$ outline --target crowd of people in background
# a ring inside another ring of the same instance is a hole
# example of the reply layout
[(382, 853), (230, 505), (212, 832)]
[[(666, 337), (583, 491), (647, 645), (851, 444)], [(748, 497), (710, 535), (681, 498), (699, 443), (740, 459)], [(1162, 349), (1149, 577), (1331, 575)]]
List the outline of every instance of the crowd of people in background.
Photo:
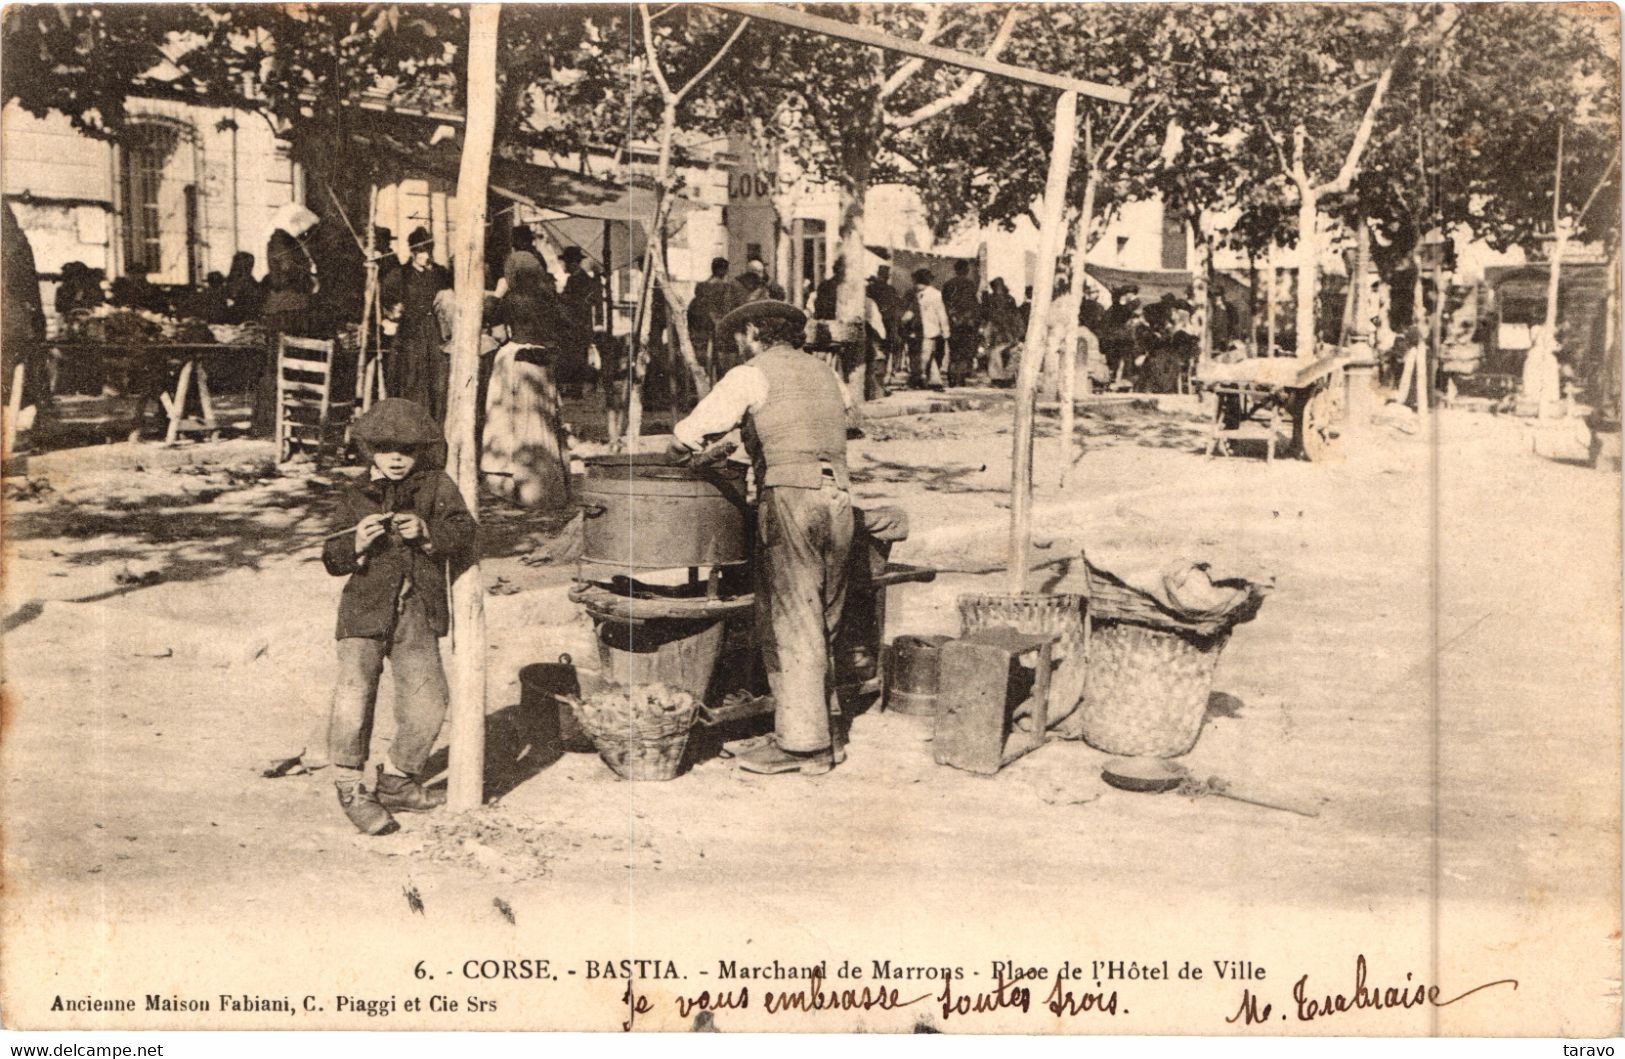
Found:
[[(156, 285), (138, 264), (112, 281), (78, 260), (62, 266), (53, 306), (58, 319), (112, 305), (217, 325), (257, 324), (269, 337), (255, 392), (254, 432), (271, 432), (275, 389), (275, 335), (330, 337), (360, 319), (367, 251), (377, 266), (376, 298), (385, 342), (386, 392), (415, 401), (443, 423), (447, 410), (453, 307), (451, 271), (436, 259), (434, 235), (422, 225), (410, 232), (399, 249), (389, 228), (374, 228), (366, 248), (335, 266), (312, 222), (296, 232), (278, 228), (266, 242), (264, 278), (256, 278), (256, 255), (238, 251), (225, 275), (211, 271), (201, 285), (187, 290)], [(838, 257), (822, 280), (803, 279), (796, 292), (809, 320), (808, 348), (824, 351), (850, 382), (857, 362), (867, 361), (871, 391), (899, 384), (912, 388), (962, 387), (981, 374), (993, 386), (1013, 386), (1027, 333), (1034, 292), (1027, 286), (1020, 302), (1004, 277), (983, 278), (969, 259), (954, 260), (946, 277), (931, 267), (914, 268), (903, 285), (884, 262), (865, 279), (862, 334), (842, 323), (841, 291), (847, 280), (848, 262)], [(604, 278), (587, 271), (588, 254), (577, 246), (554, 247), (551, 271), (531, 227), (513, 226), (483, 321), (493, 349), (506, 341), (544, 352), (551, 380), (565, 398), (599, 386), (611, 404), (625, 400), (611, 392), (624, 376), (629, 337), (606, 335)], [(1080, 361), (1095, 387), (1174, 393), (1184, 388), (1199, 356), (1203, 325), (1189, 288), (1142, 300), (1138, 286), (1127, 284), (1082, 299), (1076, 322)], [(677, 355), (676, 331), (668, 332), (667, 300), (656, 286), (647, 329), (649, 405), (683, 408), (697, 397), (696, 372), (715, 381), (740, 362), (731, 335), (719, 333), (718, 322), (750, 301), (794, 299), (754, 254), (735, 275), (729, 258), (712, 259), (709, 277), (695, 285), (682, 321), (694, 363), (686, 366)], [(1215, 357), (1257, 348), (1240, 311), (1218, 292), (1210, 300), (1208, 326)], [(1047, 328), (1051, 345), (1068, 330), (1063, 299), (1057, 296)], [(1291, 335), (1276, 334), (1277, 345), (1290, 349)]]
[[(237, 251), (226, 274), (211, 271), (200, 286), (181, 287), (153, 284), (147, 267), (133, 262), (114, 280), (79, 261), (68, 261), (61, 269), (53, 306), (58, 322), (116, 308), (209, 325), (257, 325), (265, 337), (265, 357), (250, 381), (254, 410), (250, 432), (265, 437), (274, 427), (276, 335), (329, 339), (361, 319), (366, 257), (336, 263), (321, 248), (312, 225), (294, 232), (278, 227), (267, 240), (264, 276), (257, 279), (255, 254)], [(385, 388), (390, 395), (413, 399), (443, 423), (446, 414), (453, 304), (451, 270), (436, 261), (434, 236), (420, 225), (406, 236), (404, 260), (397, 252), (395, 235), (387, 228), (374, 227), (370, 247), (377, 266), (377, 301), (385, 347)], [(557, 278), (544, 264), (531, 229), (520, 224), (512, 229), (510, 246), (485, 323), (500, 328), (504, 335), (557, 352), (550, 360), (553, 376), (566, 395), (578, 395), (598, 378), (594, 336), (603, 293), (602, 280), (584, 269), (586, 254), (580, 247), (566, 246), (557, 254), (563, 275)]]
[[(905, 290), (894, 283), (890, 265), (882, 264), (866, 279), (863, 346), (881, 382), (901, 375), (909, 387), (960, 387), (983, 371), (992, 386), (1011, 386), (1027, 328), (1032, 290), (1019, 303), (1003, 277), (992, 277), (984, 288), (968, 260), (957, 260), (943, 283), (931, 268), (915, 269)], [(269, 335), (331, 336), (342, 323), (331, 298), (322, 297), (330, 279), (316, 259), (310, 234), (276, 230), (267, 242), (265, 277), (255, 278), (256, 258), (245, 250), (234, 255), (228, 274), (210, 272), (201, 287), (181, 292), (151, 284), (146, 269), (135, 265), (109, 284), (101, 272), (74, 260), (63, 266), (54, 305), (58, 317), (106, 305), (164, 313), (209, 324), (258, 323)], [(549, 350), (552, 376), (564, 396), (576, 397), (602, 379), (605, 359), (594, 336), (603, 282), (584, 268), (586, 254), (570, 245), (556, 254), (563, 276), (549, 271), (529, 226), (514, 226), (486, 321), (509, 338)], [(386, 390), (422, 404), (440, 422), (447, 412), (452, 273), (435, 259), (433, 234), (421, 225), (407, 235), (403, 259), (388, 228), (374, 228), (370, 247), (378, 264), (378, 300), (388, 337)], [(1195, 357), (1200, 341), (1190, 298), (1167, 293), (1146, 304), (1132, 284), (1112, 291), (1109, 305), (1087, 296), (1077, 320), (1084, 341), (1103, 355), (1100, 383), (1156, 392), (1175, 389)], [(717, 334), (716, 323), (743, 303), (789, 299), (755, 256), (734, 276), (728, 258), (717, 257), (687, 303), (686, 331), (701, 369), (714, 380), (739, 362), (730, 336)], [(836, 349), (850, 340), (832, 331), (847, 263), (837, 258), (826, 278), (803, 287), (812, 348)], [(651, 367), (675, 405), (695, 396), (690, 373), (665, 364)], [(256, 432), (269, 431), (275, 366), (270, 352), (258, 382)], [(650, 341), (667, 360), (663, 298), (656, 297)], [(1216, 300), (1214, 328), (1225, 330), (1228, 302)]]

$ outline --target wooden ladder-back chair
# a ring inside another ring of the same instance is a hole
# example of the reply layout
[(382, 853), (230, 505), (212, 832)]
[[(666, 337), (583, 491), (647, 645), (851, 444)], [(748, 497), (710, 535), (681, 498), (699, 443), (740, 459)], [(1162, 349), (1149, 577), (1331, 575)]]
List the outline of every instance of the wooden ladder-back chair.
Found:
[(315, 461), (319, 467), (330, 446), (342, 449), (352, 406), (349, 400), (334, 402), (332, 391), (332, 375), (335, 341), (280, 335), (277, 360), (277, 459), (280, 464), (291, 458), (295, 450), (313, 444)]

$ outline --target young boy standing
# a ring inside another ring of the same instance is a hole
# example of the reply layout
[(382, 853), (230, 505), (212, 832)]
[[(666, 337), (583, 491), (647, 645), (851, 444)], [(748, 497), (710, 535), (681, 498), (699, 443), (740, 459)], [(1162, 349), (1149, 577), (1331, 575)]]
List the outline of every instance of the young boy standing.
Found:
[[(445, 564), (466, 557), (475, 545), (476, 524), (453, 481), (439, 468), (441, 430), (422, 406), (400, 398), (382, 399), (356, 421), (352, 434), (370, 458), (369, 471), (348, 488), (340, 501), (339, 524), (354, 530), (326, 541), (323, 562), (330, 575), (350, 577), (342, 592), (337, 625), (338, 676), (331, 707), (328, 740), (340, 805), (360, 832), (382, 836), (399, 829), (391, 811), (427, 811), (444, 803), (444, 794), (427, 792), (418, 780), (444, 720), (448, 693), (437, 642), (449, 629)], [(395, 694), (396, 733), (372, 791), (362, 785), (362, 770), (368, 755), (378, 684), (385, 658), (389, 659)]]

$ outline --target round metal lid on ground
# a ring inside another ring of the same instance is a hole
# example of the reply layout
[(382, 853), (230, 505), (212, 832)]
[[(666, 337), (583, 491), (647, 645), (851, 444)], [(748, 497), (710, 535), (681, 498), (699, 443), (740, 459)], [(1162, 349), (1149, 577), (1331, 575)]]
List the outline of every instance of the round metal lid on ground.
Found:
[(1112, 757), (1103, 766), (1101, 775), (1104, 782), (1113, 787), (1131, 792), (1156, 793), (1171, 790), (1179, 786), (1189, 775), (1184, 766), (1156, 757), (1139, 756), (1135, 757)]

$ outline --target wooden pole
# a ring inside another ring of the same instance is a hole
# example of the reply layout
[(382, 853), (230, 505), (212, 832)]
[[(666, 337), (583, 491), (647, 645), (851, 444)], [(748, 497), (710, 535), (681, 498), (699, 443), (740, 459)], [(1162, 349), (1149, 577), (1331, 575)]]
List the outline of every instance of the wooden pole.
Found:
[(366, 411), (371, 406), (370, 363), (379, 356), (379, 348), (370, 341), (370, 331), (373, 315), (379, 308), (380, 298), (376, 240), (378, 188), (375, 184), (370, 188), (366, 237), (364, 246), (365, 260), (364, 270), (365, 280), (363, 311), (358, 331), (358, 344), (356, 378), (356, 409)]
[(1011, 519), (1007, 573), (1009, 591), (1013, 594), (1024, 591), (1031, 547), (1033, 429), (1037, 380), (1042, 361), (1058, 255), (1063, 236), (1064, 202), (1076, 138), (1078, 94), (1073, 90), (1061, 93), (1056, 107), (1053, 138), (1042, 210), (1038, 258), (1031, 309), (1018, 373), (1013, 440)]
[(1408, 349), (1403, 363), (1398, 395), (1401, 402), (1405, 401), (1411, 390), (1412, 381), (1418, 370), (1420, 350), (1420, 337), (1423, 333), (1421, 325), (1424, 311), (1424, 299), (1421, 278), (1422, 268), (1419, 254), (1413, 253), (1412, 262), (1414, 274), (1412, 324), (1411, 331), (1417, 338)]
[[(497, 89), (496, 51), (500, 4), (475, 4), (469, 10), (469, 50), (467, 64), (467, 115), (455, 205), (455, 319), (452, 344), (447, 430), (449, 470), (470, 510), (478, 514), (478, 457), (475, 434), (479, 344), (484, 304), (484, 244), (490, 164), (494, 138)], [(485, 732), (486, 641), (482, 583), (477, 553), (452, 574), (452, 663), (448, 808), (454, 811), (469, 811), (482, 805)]]
[(603, 271), (603, 307), (605, 323), (605, 334), (607, 339), (613, 339), (614, 285), (614, 275), (612, 245), (613, 235), (613, 222), (606, 219), (603, 223), (603, 252), (601, 264)]
[(726, 12), (900, 53), (935, 62), (1061, 91), (1065, 94), (1083, 95), (1114, 103), (1126, 104), (1133, 101), (1132, 93), (1122, 88), (1013, 65), (978, 55), (933, 45), (853, 24), (806, 13), (787, 6), (750, 3), (714, 3), (708, 5)]
[(1565, 247), (1565, 240), (1562, 222), (1562, 174), (1564, 159), (1564, 126), (1559, 126), (1555, 165), (1552, 219), (1553, 231), (1553, 248), (1550, 256), (1545, 323), (1548, 337), (1555, 339), (1558, 311), (1561, 261)]
[(1275, 247), (1272, 243), (1267, 250), (1266, 268), (1265, 301), (1266, 342), (1265, 349), (1260, 355), (1266, 357), (1274, 357), (1276, 347), (1276, 306), (1278, 273)]
[(1067, 300), (1067, 311), (1062, 348), (1060, 411), (1060, 433), (1062, 464), (1060, 474), (1060, 488), (1070, 488), (1072, 471), (1079, 454), (1076, 446), (1077, 342), (1081, 304), (1085, 287), (1089, 237), (1097, 190), (1093, 164), (1090, 122), (1085, 123), (1085, 151), (1090, 160), (1081, 209), (1075, 224), (1070, 295)]
[(1435, 365), (1432, 358), (1442, 355), (1442, 317), (1447, 292), (1443, 280), (1442, 265), (1444, 254), (1444, 244), (1440, 243), (1434, 263), (1433, 275), (1435, 303), (1431, 317), (1430, 340), (1419, 362), (1421, 371), (1419, 392), (1418, 409), (1425, 427), (1429, 412)]
[(627, 413), (624, 444), (628, 452), (635, 451), (642, 424), (641, 371), (647, 359), (647, 349), (652, 337), (650, 319), (652, 308), (653, 258), (657, 252), (663, 255), (665, 227), (671, 204), (671, 166), (672, 146), (677, 118), (677, 97), (669, 94), (663, 110), (656, 178), (657, 204), (653, 223), (647, 235), (643, 283), (634, 327), (628, 366)]
[(6, 409), (3, 438), (0, 442), (0, 462), (10, 458), (18, 431), (18, 421), (22, 408), (22, 394), (26, 378), (26, 361), (20, 357), (13, 372), (11, 391)]
[(1621, 299), (1620, 276), (1620, 249), (1617, 245), (1610, 256), (1605, 315), (1604, 364), (1601, 372), (1600, 403), (1606, 410), (1611, 407), (1617, 409), (1620, 398), (1621, 361), (1619, 346), (1620, 331), (1618, 317)]

